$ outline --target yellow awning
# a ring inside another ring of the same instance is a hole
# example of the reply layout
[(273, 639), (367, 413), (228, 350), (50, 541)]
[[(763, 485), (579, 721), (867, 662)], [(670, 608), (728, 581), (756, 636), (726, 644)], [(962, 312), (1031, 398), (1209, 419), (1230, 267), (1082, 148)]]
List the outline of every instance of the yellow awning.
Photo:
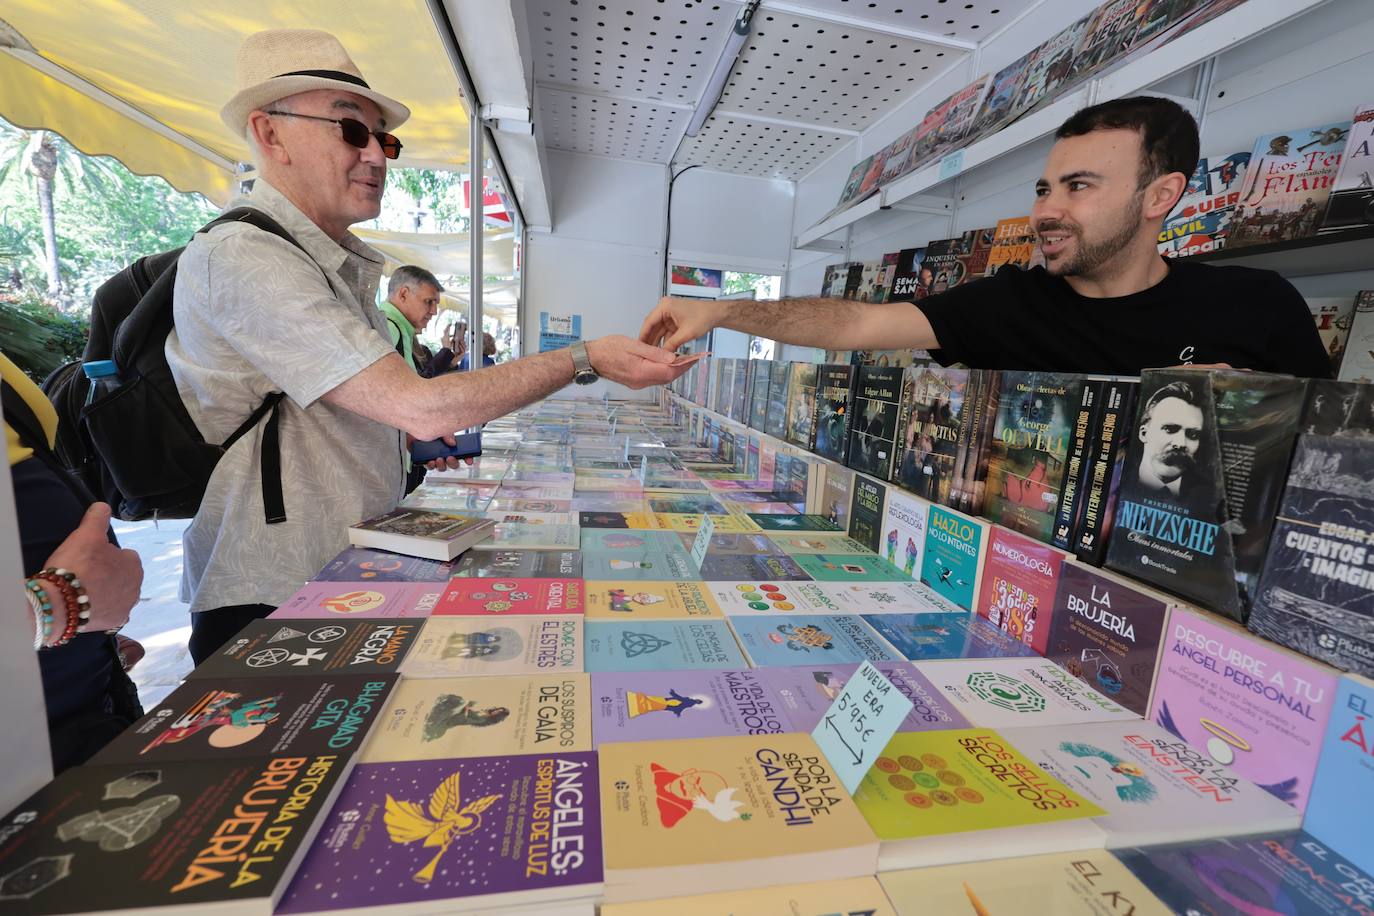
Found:
[[(467, 233), (411, 233), (368, 229), (355, 227), (351, 231), (365, 242), (381, 251), (387, 258), (386, 270), (389, 274), (393, 267), (408, 264), (420, 266), (439, 276), (466, 275), (470, 270), (469, 238)], [(507, 277), (514, 275), (514, 234), (512, 230), (488, 230), (483, 233), (483, 270), (486, 275)]]
[[(323, 28), (338, 36), (373, 87), (409, 105), (414, 115), (398, 132), (406, 148), (398, 164), (451, 169), (467, 162), (468, 128), (460, 88), (423, 0), (290, 0), (237, 0), (216, 4), (178, 0), (5, 0), (0, 17), (22, 37), (18, 50), (0, 54), (0, 115), (22, 127), (52, 129), (88, 155), (112, 155), (138, 174), (160, 174), (182, 191), (199, 191), (222, 205), (227, 201), (233, 162), (247, 157), (246, 145), (220, 122), (219, 109), (234, 92), (236, 51), (244, 36), (266, 28)], [(67, 82), (95, 90), (85, 94), (24, 61), (30, 53), (75, 78)], [(97, 98), (106, 93), (133, 109), (128, 115), (116, 112)], [(189, 143), (183, 146), (164, 135), (168, 130)], [(203, 148), (210, 156), (198, 155), (186, 146)], [(164, 127), (162, 133), (146, 124), (148, 120)]]

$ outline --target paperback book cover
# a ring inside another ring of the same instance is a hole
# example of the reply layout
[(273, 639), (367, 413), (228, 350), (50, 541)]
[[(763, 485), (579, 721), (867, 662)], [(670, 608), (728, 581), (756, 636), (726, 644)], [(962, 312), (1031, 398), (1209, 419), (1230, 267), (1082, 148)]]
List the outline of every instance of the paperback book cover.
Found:
[(694, 581), (668, 581), (586, 580), (586, 615), (588, 619), (619, 619), (634, 620), (720, 617), (721, 613), (705, 583)]
[(884, 480), (890, 479), (895, 452), (895, 441), (904, 369), (895, 367), (863, 366), (858, 368), (848, 455), (845, 460), (849, 467)]
[(587, 675), (575, 673), (522, 676), (402, 679), (378, 719), (359, 761), (370, 763), (591, 750), (591, 738)]
[(794, 362), (789, 364), (791, 368), (788, 386), (787, 403), (787, 418), (784, 439), (790, 443), (810, 451), (814, 443), (814, 422), (818, 365), (811, 363)]
[(877, 868), (877, 846), (873, 834), (812, 738), (802, 733), (604, 744), (599, 750), (607, 903), (686, 894), (707, 886), (721, 891), (776, 884), (800, 867), (809, 881), (871, 876)]
[(845, 462), (849, 445), (855, 367), (851, 365), (821, 365), (817, 371), (816, 413), (814, 420), (814, 452), (824, 458), (841, 463)]
[(923, 296), (929, 289), (933, 278), (922, 275), (921, 265), (925, 258), (926, 248), (901, 249), (898, 256), (888, 301), (912, 301)]
[(937, 505), (931, 505), (928, 514), (924, 552), (922, 560), (920, 582), (964, 610), (972, 610), (978, 582), (980, 557), (985, 522), (981, 523), (957, 514)]
[(589, 672), (628, 672), (731, 669), (748, 667), (731, 630), (724, 620), (649, 620), (627, 621), (592, 620), (585, 625), (585, 664)]
[(1070, 77), (1075, 59), (1092, 15), (1088, 14), (1036, 48), (1024, 80), (1013, 107), (1018, 113), (1027, 111), (1056, 95), (1059, 89)]
[(1094, 566), (1102, 566), (1115, 523), (1118, 497), (1125, 467), (1125, 458), (1129, 443), (1138, 436), (1138, 427), (1134, 421), (1140, 384), (1138, 380), (1117, 378), (1106, 381), (1089, 434), (1090, 453), (1083, 474), (1082, 511), (1077, 513), (1070, 535), (1070, 545), (1078, 559)]
[(531, 755), (363, 764), (354, 770), (278, 908), (279, 913), (303, 913), (361, 908), (371, 912), (493, 912), (491, 908), (522, 904), (534, 906), (572, 898), (594, 898), (602, 882), (600, 787), (595, 753), (549, 751)]
[(1325, 233), (1368, 225), (1372, 222), (1369, 207), (1374, 200), (1374, 161), (1371, 157), (1370, 145), (1374, 138), (1374, 105), (1361, 104), (1354, 113), (1353, 122), (1346, 140), (1341, 162), (1331, 188), (1320, 232)]
[(979, 111), (974, 120), (970, 134), (974, 137), (985, 135), (1000, 128), (1017, 115), (1014, 104), (1026, 80), (1030, 66), (1037, 51), (1032, 50), (993, 75)]
[(803, 581), (821, 577), (805, 562), (807, 558), (772, 555), (744, 555), (732, 553), (712, 553), (708, 552), (703, 559), (700, 569), (701, 578), (708, 582), (761, 578), (782, 581)]
[(354, 617), (394, 618), (424, 618), (430, 615), (447, 585), (443, 583), (359, 582), (311, 582), (286, 600), (270, 617), (275, 620), (317, 618), (344, 619)]
[(741, 530), (761, 530), (771, 532), (804, 532), (827, 533), (843, 533), (843, 530), (823, 516), (810, 514), (769, 514), (747, 513), (746, 520), (754, 527)]
[(1374, 673), (1374, 578), (1370, 573), (1374, 557), (1368, 546), (1374, 535), (1374, 440), (1341, 436), (1301, 435), (1298, 441), (1255, 604), (1247, 626), (1258, 634), (1323, 662), (1368, 676)]
[(353, 525), (348, 530), (350, 543), (356, 546), (388, 550), (440, 561), (451, 560), (473, 544), (488, 537), (492, 526), (489, 520), (463, 517), (418, 509), (399, 508), (389, 513)]
[(1259, 136), (1252, 151), (1241, 189), (1241, 196), (1232, 218), (1227, 246), (1233, 248), (1310, 237), (1316, 233), (1321, 223), (1351, 129), (1349, 120), (1300, 129), (1293, 129)]
[(1002, 736), (1041, 768), (1108, 812), (1096, 822), (1107, 834), (1107, 848), (1294, 830), (1302, 819), (1298, 811), (1221, 765), (1199, 754), (1182, 740), (1147, 722), (1124, 721), (1002, 729)]
[(1129, 582), (1071, 562), (1061, 568), (1059, 587), (1051, 619), (1047, 657), (1106, 696), (1143, 717), (1148, 713), (1150, 696), (1168, 612), (1165, 602)]
[(993, 235), (993, 241), (983, 276), (993, 276), (1001, 267), (1009, 265), (1024, 269), (1029, 268), (1036, 240), (1029, 216), (999, 219)]
[(1113, 850), (1113, 854), (1172, 912), (1209, 916), (1225, 914), (1291, 914), (1295, 916), (1325, 916), (1336, 913), (1370, 913), (1370, 887), (1374, 880), (1338, 851), (1305, 832), (1293, 831), (1261, 836), (1210, 839), (1187, 843)]
[(1074, 423), (1081, 398), (1082, 377), (1064, 373), (1003, 371), (1001, 391), (994, 423), (987, 477), (986, 514), (992, 521), (1047, 544), (1052, 539)]
[(757, 430), (763, 431), (766, 427), (766, 418), (769, 400), (770, 383), (773, 366), (773, 360), (754, 359), (749, 361), (750, 380), (750, 405), (748, 425)]
[[(847, 682), (858, 671), (859, 664), (847, 663), (837, 665), (777, 667), (758, 669), (756, 674), (777, 693), (785, 717), (792, 722), (792, 731), (811, 733), (820, 723)], [(912, 710), (900, 724), (898, 731), (906, 732), (968, 727), (969, 723), (913, 664), (902, 662), (875, 662), (874, 667), (914, 704)]]
[(816, 583), (816, 587), (834, 604), (844, 612), (871, 614), (951, 612), (963, 610), (922, 582), (878, 582), (858, 584), (840, 583)]
[(975, 611), (993, 625), (1043, 655), (1047, 652), (1051, 621), (1064, 554), (1058, 550), (998, 526), (990, 528), (981, 588)]
[(794, 724), (778, 691), (764, 676), (767, 670), (657, 671), (596, 673), (592, 676), (593, 714), (593, 738), (598, 746), (612, 741), (634, 741), (809, 731)]
[(769, 534), (769, 540), (779, 549), (791, 556), (806, 554), (826, 554), (841, 555), (872, 554), (867, 547), (849, 536), (836, 532), (816, 532), (796, 535), (776, 533)]
[(859, 191), (873, 161), (873, 157), (871, 156), (853, 166), (842, 188), (835, 211), (842, 209), (845, 205), (860, 200)]
[(1092, 20), (1084, 34), (1080, 49), (1075, 56), (1070, 78), (1075, 81), (1085, 78), (1126, 52), (1130, 47), (1136, 30), (1138, 13), (1143, 5), (1137, 0), (1108, 0), (1097, 7), (1092, 16)]
[(1374, 711), (1374, 682), (1360, 676), (1347, 674), (1341, 678), (1324, 738), (1303, 824), (1304, 828), (1367, 873), (1374, 873), (1374, 849), (1368, 841), (1368, 825), (1374, 810), (1374, 794), (1370, 788), (1374, 783), (1374, 747), (1365, 727)]
[(143, 763), (152, 766), (199, 760), (225, 760), (242, 757), (304, 757), (333, 754), (344, 758), (358, 751), (397, 679), (395, 675), (314, 677), (194, 679), (183, 684), (112, 740), (90, 761), (90, 765)]
[(928, 501), (948, 505), (960, 446), (967, 447), (969, 402), (967, 398), (970, 370), (927, 366), (912, 366), (905, 371), (899, 416), (897, 447), (893, 479), (905, 489)]
[(925, 613), (864, 615), (864, 621), (908, 661), (971, 658), (1027, 657), (1035, 654), (1028, 646), (1009, 638), (982, 619), (964, 612)]
[(920, 561), (926, 538), (926, 520), (929, 507), (927, 503), (895, 488), (888, 492), (883, 523), (883, 532), (880, 543), (883, 558), (890, 564), (899, 567), (906, 578), (915, 579), (920, 575)]
[(1102, 377), (1085, 377), (1072, 416), (1062, 485), (1056, 506), (1049, 544), (1061, 549), (1071, 549), (1082, 512), (1082, 506), (1090, 480), (1090, 469), (1100, 436), (1096, 424), (1103, 417), (1106, 388), (1113, 379)]
[(1017, 658), (954, 659), (920, 664), (920, 670), (933, 682), (944, 698), (976, 726), (1001, 729), (1019, 726), (1042, 725), (1070, 725), (1101, 721), (1124, 720), (1139, 721), (1136, 714), (1092, 689), (1047, 658)]
[(1338, 377), (1354, 317), (1355, 302), (1348, 296), (1330, 297), (1320, 297), (1310, 296), (1305, 298), (1319, 336), (1325, 349), (1331, 360), (1332, 374)]
[(374, 619), (318, 620), (278, 620), (269, 618), (252, 622), (189, 673), (188, 680), (248, 677), (309, 676), (356, 674), (374, 678), (396, 672), (419, 634), (421, 622)]
[(1149, 718), (1161, 727), (1302, 812), (1306, 807), (1323, 735), (1337, 690), (1338, 676), (1323, 665), (1273, 646), (1231, 622), (1182, 606), (1172, 609), (1160, 660)]
[(454, 561), (443, 562), (367, 548), (349, 547), (332, 559), (313, 579), (320, 582), (445, 582), (453, 575)]
[(497, 549), (467, 552), (456, 561), (453, 573), (454, 577), (481, 578), (582, 578), (582, 555), (576, 550)]
[(870, 554), (849, 555), (801, 554), (792, 559), (810, 579), (820, 582), (879, 582), (906, 581), (909, 577), (900, 569), (881, 557)]
[(910, 156), (919, 127), (913, 127), (893, 141), (887, 148), (887, 152), (882, 173), (879, 180), (879, 185), (884, 186), (897, 179), (909, 172), (912, 164)]
[(505, 578), (463, 579), (451, 579), (434, 609), (434, 615), (475, 616), (583, 614), (583, 580), (579, 578)]
[(652, 536), (657, 535), (673, 535), (677, 533), (639, 530), (597, 530), (587, 529), (585, 534), (604, 537), (605, 548), (583, 552), (582, 574), (585, 578), (648, 581), (681, 580), (697, 580), (701, 578), (689, 553), (680, 544)]
[[(751, 557), (764, 556), (782, 556), (788, 553), (774, 542), (773, 538), (763, 533), (712, 533), (706, 557), (730, 555)], [(684, 550), (690, 551), (696, 537), (692, 532), (673, 532)], [(815, 535), (833, 538), (838, 535)]]
[(940, 610), (957, 610), (953, 606), (944, 603), (918, 582), (837, 583), (833, 582), (777, 582), (755, 580), (710, 583), (712, 597), (727, 616), (780, 617), (796, 612), (811, 614), (921, 613)]
[(772, 364), (768, 392), (768, 398), (763, 431), (768, 435), (781, 440), (786, 436), (788, 409), (788, 401), (792, 363), (782, 360), (775, 360)]
[(1160, 253), (1168, 257), (1184, 257), (1217, 251), (1225, 247), (1230, 231), (1230, 225), (1241, 196), (1241, 189), (1250, 156), (1250, 152), (1237, 152), (1223, 158), (1200, 158), (1179, 202), (1164, 223), (1158, 238)]
[(406, 678), (540, 674), (583, 671), (583, 621), (579, 615), (552, 615), (547, 617), (521, 616), (497, 623), (490, 618), (436, 617), (427, 620), (400, 670)]
[(876, 553), (881, 542), (887, 487), (867, 477), (856, 475), (849, 515), (849, 535), (872, 551)]
[(347, 758), (334, 754), (179, 761), (172, 765), (147, 761), (111, 766), (84, 766), (68, 769), (0, 820), (0, 888), (6, 914), (21, 916), (84, 912), (98, 905), (103, 912), (209, 909), (270, 914), (331, 804), (347, 768)]
[(789, 614), (785, 618), (774, 619), (746, 616), (731, 616), (728, 620), (753, 667), (815, 665), (870, 661), (900, 661), (905, 660), (858, 616), (844, 614), (828, 615)]

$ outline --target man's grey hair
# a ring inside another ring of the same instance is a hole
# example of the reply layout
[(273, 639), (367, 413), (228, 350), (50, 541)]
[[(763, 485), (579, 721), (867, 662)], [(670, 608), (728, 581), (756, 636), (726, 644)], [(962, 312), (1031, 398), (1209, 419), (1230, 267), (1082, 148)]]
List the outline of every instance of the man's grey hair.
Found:
[(434, 274), (424, 268), (414, 265), (405, 265), (396, 269), (390, 276), (387, 292), (388, 297), (394, 296), (401, 288), (406, 287), (418, 292), (421, 285), (431, 285), (439, 292), (443, 292), (444, 288), (439, 282)]
[[(250, 162), (256, 166), (261, 171), (265, 159), (257, 142), (253, 129), (251, 120), (244, 127), (244, 138), (250, 150)], [(266, 104), (255, 110), (292, 112), (295, 96), (293, 95)]]

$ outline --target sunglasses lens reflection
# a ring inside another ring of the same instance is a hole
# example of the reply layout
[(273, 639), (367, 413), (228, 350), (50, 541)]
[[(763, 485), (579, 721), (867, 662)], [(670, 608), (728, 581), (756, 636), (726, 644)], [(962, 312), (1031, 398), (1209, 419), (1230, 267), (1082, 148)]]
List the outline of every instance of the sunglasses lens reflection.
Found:
[[(366, 148), (373, 133), (362, 122), (349, 118), (344, 118), (339, 121), (343, 140), (356, 148)], [(378, 131), (376, 135), (384, 155), (389, 159), (394, 159), (398, 158), (402, 145), (394, 135)]]

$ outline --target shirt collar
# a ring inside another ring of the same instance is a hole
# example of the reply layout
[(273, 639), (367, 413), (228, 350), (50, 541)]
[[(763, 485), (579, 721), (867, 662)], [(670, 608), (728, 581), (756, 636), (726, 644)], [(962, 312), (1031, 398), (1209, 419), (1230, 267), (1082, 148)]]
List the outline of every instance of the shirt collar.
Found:
[(417, 333), (415, 328), (403, 312), (388, 300), (383, 300), (381, 308), (399, 322), (403, 331), (408, 331), (412, 337)]
[(230, 207), (252, 206), (269, 214), (292, 235), (310, 257), (327, 270), (338, 272), (351, 252), (380, 271), (384, 261), (384, 255), (348, 232), (336, 243), (284, 195), (264, 179), (260, 177), (255, 180), (250, 194), (236, 196)]

